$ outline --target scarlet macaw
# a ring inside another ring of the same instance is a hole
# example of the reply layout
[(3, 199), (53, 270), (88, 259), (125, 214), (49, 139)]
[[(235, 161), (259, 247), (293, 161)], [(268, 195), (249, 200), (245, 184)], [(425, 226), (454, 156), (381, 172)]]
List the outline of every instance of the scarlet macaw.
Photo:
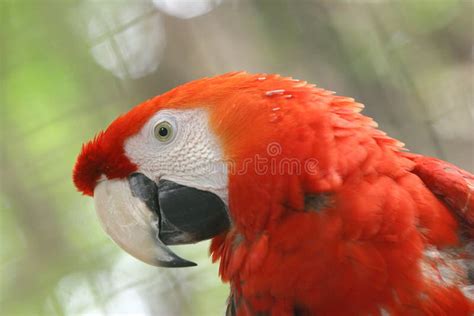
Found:
[(149, 264), (167, 267), (182, 267), (195, 265), (171, 251), (166, 245), (187, 244), (211, 238), (212, 261), (220, 261), (220, 277), (231, 284), (227, 315), (468, 315), (473, 313), (473, 277), (474, 175), (444, 161), (406, 152), (402, 144), (379, 130), (372, 119), (359, 113), (364, 106), (350, 98), (338, 96), (302, 81), (271, 75), (237, 72), (190, 82), (136, 106), (83, 146), (73, 172), (74, 184), (84, 195), (94, 196), (97, 213), (105, 230), (126, 252)]

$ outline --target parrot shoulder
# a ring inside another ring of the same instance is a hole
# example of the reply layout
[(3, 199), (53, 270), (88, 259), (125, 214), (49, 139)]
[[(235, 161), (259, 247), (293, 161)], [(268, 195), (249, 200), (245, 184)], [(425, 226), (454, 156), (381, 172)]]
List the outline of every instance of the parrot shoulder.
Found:
[(450, 163), (435, 158), (403, 152), (404, 156), (416, 163), (412, 172), (415, 174), (424, 182), (425, 186), (437, 196), (454, 211), (456, 215), (464, 221), (470, 228), (474, 228), (474, 175)]
[[(424, 275), (433, 280), (442, 279), (448, 285), (458, 285), (466, 297), (474, 300), (474, 280), (473, 276), (474, 268), (474, 175), (452, 164), (439, 159), (410, 153), (404, 151), (402, 155), (415, 163), (410, 173), (417, 176), (428, 190), (450, 210), (457, 222), (457, 233), (461, 247), (438, 247), (440, 243), (434, 242), (437, 246), (429, 246), (425, 249), (422, 266)], [(438, 218), (437, 222), (442, 225), (445, 221)], [(429, 233), (436, 235), (435, 231), (440, 229), (434, 229)], [(432, 241), (439, 239), (435, 237)]]

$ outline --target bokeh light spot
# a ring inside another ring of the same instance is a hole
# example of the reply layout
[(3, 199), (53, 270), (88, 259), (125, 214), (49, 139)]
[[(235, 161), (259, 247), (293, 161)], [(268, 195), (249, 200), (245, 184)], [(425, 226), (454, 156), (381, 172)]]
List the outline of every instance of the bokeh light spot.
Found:
[(203, 15), (209, 12), (220, 4), (223, 0), (198, 0), (200, 1), (192, 0), (153, 0), (153, 2), (158, 9), (169, 15), (184, 19), (187, 19)]

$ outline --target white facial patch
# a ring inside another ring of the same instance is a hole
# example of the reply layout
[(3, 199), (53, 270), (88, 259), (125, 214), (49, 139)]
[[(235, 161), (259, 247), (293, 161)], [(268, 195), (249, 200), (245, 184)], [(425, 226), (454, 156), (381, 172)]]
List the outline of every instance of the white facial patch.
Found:
[[(210, 129), (207, 109), (189, 109), (183, 110), (167, 109), (158, 112), (146, 123), (139, 133), (129, 138), (125, 143), (125, 151), (128, 158), (139, 167), (139, 171), (155, 181), (162, 179), (173, 181), (179, 184), (215, 193), (227, 204), (227, 186), (228, 182), (227, 165), (224, 160), (222, 151), (217, 138)], [(172, 129), (173, 136), (167, 141), (159, 140), (155, 135), (155, 126), (165, 121), (168, 122)]]

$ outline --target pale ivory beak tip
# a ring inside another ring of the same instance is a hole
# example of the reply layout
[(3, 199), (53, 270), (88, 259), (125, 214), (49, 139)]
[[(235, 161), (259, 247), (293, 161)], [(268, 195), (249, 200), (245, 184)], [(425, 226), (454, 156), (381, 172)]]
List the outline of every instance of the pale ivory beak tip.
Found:
[(158, 233), (158, 217), (138, 198), (132, 195), (127, 179), (114, 179), (99, 182), (94, 191), (94, 199), (96, 211), (102, 227), (115, 243), (131, 255), (140, 260), (151, 265), (163, 267), (181, 267), (194, 266), (196, 264), (179, 257), (174, 253), (159, 239)]

